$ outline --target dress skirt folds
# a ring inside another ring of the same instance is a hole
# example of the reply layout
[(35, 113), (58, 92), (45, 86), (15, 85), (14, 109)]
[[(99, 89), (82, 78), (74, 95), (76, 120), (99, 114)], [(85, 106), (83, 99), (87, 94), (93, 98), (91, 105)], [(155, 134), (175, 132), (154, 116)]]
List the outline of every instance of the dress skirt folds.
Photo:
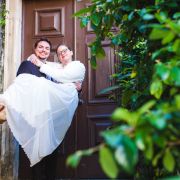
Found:
[(9, 126), (14, 136), (24, 150), (30, 161), (31, 167), (37, 163), (44, 157), (52, 153), (58, 146), (62, 141), (70, 125), (73, 118), (74, 113), (78, 105), (78, 94), (74, 84), (72, 83), (55, 83), (46, 79), (42, 77), (37, 77), (33, 75), (27, 74), (20, 74), (14, 81), (4, 93), (5, 94), (0, 95), (0, 103), (5, 104), (6, 110), (6, 115)]

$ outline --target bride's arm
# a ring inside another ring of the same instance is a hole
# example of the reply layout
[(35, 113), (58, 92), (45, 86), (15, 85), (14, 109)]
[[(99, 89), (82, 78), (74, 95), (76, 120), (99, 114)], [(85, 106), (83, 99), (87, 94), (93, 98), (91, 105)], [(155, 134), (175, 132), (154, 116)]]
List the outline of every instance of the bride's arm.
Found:
[(43, 62), (39, 60), (35, 54), (33, 54), (29, 56), (27, 60), (32, 62), (34, 64), (39, 67), (41, 67), (42, 64), (45, 64)]
[(27, 59), (27, 61), (34, 61), (32, 60), (38, 59), (36, 55), (35, 54), (31, 54)]
[(40, 72), (44, 73), (49, 76), (56, 80), (56, 81), (65, 83), (70, 82), (72, 82), (83, 81), (85, 74), (85, 66), (81, 63), (78, 61), (73, 61), (65, 67), (61, 69), (56, 67), (51, 67), (50, 65), (42, 63), (40, 66)]

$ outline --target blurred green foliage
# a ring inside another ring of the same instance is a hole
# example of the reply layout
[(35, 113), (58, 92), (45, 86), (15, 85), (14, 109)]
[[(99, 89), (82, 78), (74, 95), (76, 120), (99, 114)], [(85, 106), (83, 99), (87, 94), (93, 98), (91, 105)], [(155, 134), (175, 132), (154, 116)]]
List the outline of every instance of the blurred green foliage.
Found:
[(137, 0), (92, 0), (91, 6), (81, 10), (75, 14), (80, 20), (80, 24), (82, 28), (86, 27), (90, 22), (91, 27), (96, 35), (95, 41), (90, 44), (91, 52), (91, 64), (94, 69), (96, 66), (96, 60), (103, 57), (105, 53), (101, 43), (105, 39), (110, 41), (112, 46), (116, 51), (119, 61), (116, 67), (116, 73), (111, 75), (111, 79), (115, 81), (115, 85), (101, 91), (103, 93), (110, 91), (115, 94), (115, 99), (119, 106), (112, 114), (112, 119), (117, 125), (101, 133), (104, 143), (96, 147), (71, 155), (67, 161), (69, 165), (73, 165), (80, 161), (81, 157), (86, 156), (98, 151), (99, 153), (99, 162), (103, 170), (109, 178), (114, 178), (118, 177), (120, 172), (124, 171), (138, 178), (147, 176), (138, 168), (143, 166), (152, 167), (152, 176), (157, 177), (163, 177), (171, 175), (179, 175), (180, 167), (180, 130), (179, 132), (180, 124), (180, 9), (178, 4), (178, 0), (157, 0), (153, 1)]

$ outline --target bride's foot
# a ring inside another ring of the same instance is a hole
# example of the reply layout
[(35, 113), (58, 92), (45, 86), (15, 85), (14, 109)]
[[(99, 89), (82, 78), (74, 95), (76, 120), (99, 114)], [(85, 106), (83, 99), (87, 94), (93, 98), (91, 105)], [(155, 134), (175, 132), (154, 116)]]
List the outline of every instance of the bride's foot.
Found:
[(0, 124), (3, 124), (6, 120), (5, 106), (1, 105), (0, 106)]

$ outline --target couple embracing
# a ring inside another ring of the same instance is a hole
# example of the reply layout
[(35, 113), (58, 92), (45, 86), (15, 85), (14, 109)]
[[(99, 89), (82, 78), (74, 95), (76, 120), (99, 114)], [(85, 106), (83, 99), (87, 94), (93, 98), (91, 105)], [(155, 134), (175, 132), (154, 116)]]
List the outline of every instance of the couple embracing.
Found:
[(73, 116), (78, 105), (78, 92), (81, 88), (81, 84), (84, 79), (85, 73), (85, 66), (79, 61), (73, 60), (73, 51), (65, 45), (58, 45), (56, 52), (60, 63), (52, 62), (48, 62), (47, 59), (50, 56), (51, 44), (47, 39), (39, 39), (34, 46), (34, 53), (26, 60), (22, 62), (17, 72), (17, 76), (14, 81), (3, 94), (0, 95), (1, 110), (0, 115), (1, 122), (6, 121), (6, 120), (14, 136), (20, 145), (21, 145), (30, 161), (30, 165), (32, 166), (39, 162), (44, 157), (52, 153), (59, 145), (62, 141), (71, 123)]

